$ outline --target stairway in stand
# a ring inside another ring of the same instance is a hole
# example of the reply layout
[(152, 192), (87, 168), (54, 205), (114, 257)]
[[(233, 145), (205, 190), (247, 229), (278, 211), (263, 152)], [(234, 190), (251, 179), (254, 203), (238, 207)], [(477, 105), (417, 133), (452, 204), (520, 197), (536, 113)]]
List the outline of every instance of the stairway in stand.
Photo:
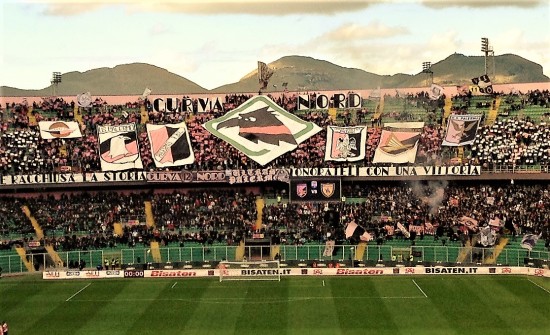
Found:
[(492, 265), (496, 264), (498, 257), (501, 253), (508, 243), (509, 239), (508, 238), (500, 237), (498, 245), (495, 246), (493, 254), (489, 256), (485, 257), (483, 263), (486, 264)]
[(81, 126), (83, 125), (83, 121), (82, 116), (80, 113), (80, 111), (78, 105), (75, 105), (73, 115), (74, 113), (74, 118)]
[(442, 126), (445, 127), (449, 116), (452, 114), (452, 101), (451, 97), (447, 97), (445, 98), (444, 113), (442, 121)]
[(41, 227), (30, 211), (30, 210), (26, 205), (21, 207), (23, 212), (30, 221), (35, 231), (35, 234), (38, 240), (40, 240), (44, 238), (44, 234), (42, 229)]
[(458, 146), (457, 149), (457, 158), (458, 158), (462, 161), (464, 158), (464, 147), (462, 146)]
[(163, 262), (162, 261), (162, 259), (160, 251), (160, 246), (158, 242), (154, 241), (150, 243), (150, 246), (151, 254), (154, 262), (159, 263)]
[(29, 126), (37, 126), (38, 124), (36, 118), (33, 113), (33, 107), (31, 106), (28, 107), (27, 115), (29, 122)]
[(141, 105), (140, 109), (141, 119), (141, 124), (145, 124), (149, 122), (148, 114), (144, 105)]
[(366, 252), (367, 243), (363, 241), (360, 241), (356, 249), (355, 256), (355, 260), (360, 261), (362, 261), (364, 256), (365, 250)]
[(485, 125), (489, 126), (493, 124), (496, 120), (498, 116), (498, 111), (500, 107), (501, 99), (500, 97), (497, 97), (494, 103), (489, 111), (488, 115), (485, 121)]
[[(22, 206), (22, 210), (27, 217), (30, 221), (35, 231), (36, 236), (38, 240), (44, 239), (44, 234), (42, 229), (40, 225), (36, 219), (32, 214), (29, 208), (25, 205), (26, 206)], [(54, 249), (53, 245), (46, 244), (45, 247), (55, 267), (63, 267), (63, 261), (58, 254)]]
[(153, 212), (152, 205), (151, 201), (146, 201), (144, 202), (146, 221), (146, 225), (149, 227), (153, 227), (157, 226), (155, 224), (154, 216)]
[(56, 268), (60, 268), (64, 266), (63, 261), (59, 255), (55, 250), (53, 246), (54, 245), (47, 244), (49, 245), (45, 245), (45, 249), (47, 250), (48, 254), (51, 258)]
[(375, 113), (373, 117), (376, 120), (380, 119), (382, 116), (384, 108), (384, 98), (381, 94), (379, 104), (377, 105)]
[(245, 242), (244, 240), (240, 242), (240, 245), (236, 248), (235, 255), (235, 260), (238, 261), (243, 261), (245, 254)]
[(265, 199), (264, 201), (263, 197), (257, 197), (256, 200), (257, 215), (255, 225), (255, 229), (259, 230), (260, 228), (261, 230), (262, 226), (263, 210), (265, 205)]
[(27, 259), (26, 251), (24, 248), (17, 246), (16, 245), (16, 250), (20, 257), (22, 262), (25, 266), (28, 271), (31, 272), (35, 272), (35, 268), (34, 268), (32, 263)]
[(123, 236), (124, 234), (123, 227), (121, 223), (114, 223), (113, 225), (113, 229), (114, 233), (118, 236)]

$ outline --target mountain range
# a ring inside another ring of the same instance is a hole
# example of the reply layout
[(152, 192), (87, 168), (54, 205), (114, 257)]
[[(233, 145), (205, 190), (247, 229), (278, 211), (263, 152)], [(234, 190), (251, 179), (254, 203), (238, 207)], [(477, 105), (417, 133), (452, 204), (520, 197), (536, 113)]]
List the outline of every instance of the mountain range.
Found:
[[(422, 72), (412, 75), (407, 74), (381, 75), (354, 68), (347, 68), (325, 61), (303, 56), (285, 56), (267, 65), (274, 71), (265, 92), (281, 91), (285, 82), (289, 91), (326, 90), (359, 90), (363, 89), (421, 87), (426, 86), (433, 74), (433, 82), (445, 86), (469, 84), (471, 79), (484, 73), (485, 61), (484, 56), (467, 56), (456, 53), (430, 66), (431, 74)], [(74, 71), (62, 74), (62, 79), (56, 88), (56, 94), (62, 96), (75, 95), (85, 92), (90, 92), (94, 95), (141, 95), (145, 87), (150, 88), (154, 94), (251, 93), (259, 91), (257, 69), (243, 76), (238, 82), (228, 84), (209, 90), (183, 77), (156, 66), (143, 63), (121, 64), (111, 68), (98, 68), (83, 72)], [(489, 70), (492, 82), (496, 84), (515, 83), (548, 82), (550, 78), (543, 74), (543, 66), (511, 53), (494, 57), (494, 74)], [(4, 86), (0, 86), (0, 96), (52, 96), (53, 89), (51, 85), (40, 90), (27, 90)]]

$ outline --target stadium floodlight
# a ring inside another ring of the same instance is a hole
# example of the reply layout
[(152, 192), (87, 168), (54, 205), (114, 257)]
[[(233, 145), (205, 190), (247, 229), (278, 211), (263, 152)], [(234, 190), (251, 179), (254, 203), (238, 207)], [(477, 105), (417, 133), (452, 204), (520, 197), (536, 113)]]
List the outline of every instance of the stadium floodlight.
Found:
[(422, 63), (422, 73), (425, 73), (426, 75), (425, 85), (428, 86), (432, 84), (433, 82), (433, 72), (431, 69), (431, 62), (427, 61), (426, 61)]
[(489, 50), (489, 42), (488, 38), (484, 37), (482, 38), (481, 39), (481, 51), (485, 53), (487, 53)]
[(51, 82), (53, 84), (57, 84), (61, 83), (62, 79), (61, 73), (59, 72), (53, 72)]
[(422, 65), (423, 70), (422, 72), (426, 73), (430, 73), (431, 71), (431, 62), (423, 62)]
[(52, 95), (55, 96), (56, 96), (58, 84), (61, 83), (62, 79), (62, 76), (60, 72), (53, 72), (51, 81), (52, 87)]

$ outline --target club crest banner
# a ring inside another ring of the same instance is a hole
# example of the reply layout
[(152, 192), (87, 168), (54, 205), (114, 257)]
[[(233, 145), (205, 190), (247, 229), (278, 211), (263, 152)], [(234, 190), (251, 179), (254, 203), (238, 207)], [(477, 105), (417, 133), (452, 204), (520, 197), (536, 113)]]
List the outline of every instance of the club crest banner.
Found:
[(190, 137), (185, 122), (177, 124), (155, 125), (151, 124), (147, 124), (147, 132), (151, 148), (152, 157), (157, 167), (182, 166), (180, 165), (192, 164), (194, 161), (194, 155), (191, 146)]
[(405, 122), (403, 123), (388, 123), (384, 125), (379, 144), (375, 152), (373, 163), (415, 163), (418, 144), (424, 123), (422, 122)]
[(446, 146), (461, 146), (471, 144), (473, 143), (481, 120), (481, 115), (452, 115), (448, 118), (446, 134), (441, 145)]
[(367, 134), (367, 127), (345, 127), (327, 126), (327, 137), (325, 155), (325, 160), (344, 161), (357, 161), (365, 158), (365, 149)]
[(202, 126), (215, 136), (227, 142), (244, 154), (261, 165), (265, 165), (274, 159), (287, 152), (294, 150), (301, 143), (320, 131), (322, 129), (314, 123), (303, 120), (285, 110), (266, 96), (255, 96), (239, 107), (219, 118), (207, 122)]
[(91, 106), (92, 102), (92, 98), (90, 92), (85, 92), (87, 93), (78, 94), (77, 97), (77, 103), (79, 107), (87, 107)]
[(143, 167), (139, 151), (136, 129), (136, 124), (125, 124), (116, 126), (98, 126), (98, 135), (100, 155), (101, 167), (102, 171), (115, 171), (133, 169), (142, 169)]

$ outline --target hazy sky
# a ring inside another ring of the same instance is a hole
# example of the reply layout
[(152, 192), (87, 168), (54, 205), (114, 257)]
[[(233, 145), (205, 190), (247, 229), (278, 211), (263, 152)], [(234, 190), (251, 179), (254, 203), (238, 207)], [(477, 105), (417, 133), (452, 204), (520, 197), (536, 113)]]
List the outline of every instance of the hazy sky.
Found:
[(541, 64), (546, 75), (550, 75), (550, 0), (501, 1), (479, 0), (340, 1), (306, 0), (258, 1), (232, 0), (148, 1), (8, 0), (1, 3), (1, 66), (0, 85), (29, 89), (39, 89), (49, 86), (52, 72), (86, 71), (92, 69), (136, 62), (153, 64), (184, 77), (208, 89), (235, 82), (256, 68), (258, 59), (267, 63), (289, 55), (309, 56), (347, 67), (357, 68), (377, 74), (420, 73), (423, 61), (439, 62), (454, 52), (481, 56), (481, 37), (488, 37), (496, 55), (512, 53)]

